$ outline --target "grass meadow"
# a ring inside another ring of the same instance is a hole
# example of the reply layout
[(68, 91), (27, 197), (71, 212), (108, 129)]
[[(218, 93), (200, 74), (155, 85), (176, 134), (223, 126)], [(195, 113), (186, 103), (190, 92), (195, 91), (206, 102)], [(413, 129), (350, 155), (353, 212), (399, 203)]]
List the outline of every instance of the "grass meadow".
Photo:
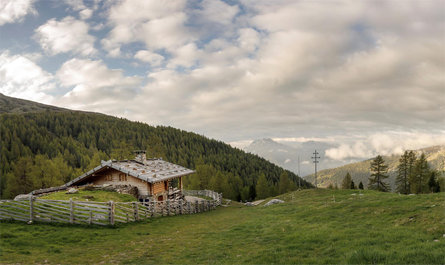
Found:
[(214, 211), (193, 215), (156, 218), (146, 221), (109, 227), (44, 224), (29, 224), (18, 222), (0, 222), (0, 263), (52, 263), (71, 264), (116, 263), (153, 264), (178, 263), (185, 264), (288, 264), (292, 263), (321, 264), (445, 264), (445, 193), (408, 196), (370, 191), (317, 189), (298, 191), (279, 196), (285, 203), (266, 207), (262, 205), (250, 207), (234, 202), (228, 207), (220, 207)]

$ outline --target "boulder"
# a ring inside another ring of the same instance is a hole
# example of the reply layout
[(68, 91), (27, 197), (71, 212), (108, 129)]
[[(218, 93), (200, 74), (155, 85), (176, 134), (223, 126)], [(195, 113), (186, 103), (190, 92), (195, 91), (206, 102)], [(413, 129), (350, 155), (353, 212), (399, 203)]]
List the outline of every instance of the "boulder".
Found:
[(14, 199), (15, 201), (22, 200), (29, 200), (30, 198), (31, 196), (32, 198), (32, 194), (21, 194), (17, 195)]
[(275, 204), (284, 203), (284, 201), (279, 199), (273, 199), (271, 200), (264, 205), (267, 206)]
[(253, 206), (255, 205), (251, 202), (247, 202), (243, 204), (246, 206)]
[(66, 193), (67, 194), (73, 194), (78, 193), (78, 190), (77, 189), (72, 187), (73, 188), (69, 188)]

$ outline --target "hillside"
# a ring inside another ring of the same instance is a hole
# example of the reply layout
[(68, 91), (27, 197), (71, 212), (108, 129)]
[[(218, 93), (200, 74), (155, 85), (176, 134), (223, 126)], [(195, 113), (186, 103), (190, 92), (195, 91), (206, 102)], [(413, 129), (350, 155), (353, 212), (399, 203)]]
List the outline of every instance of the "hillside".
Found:
[[(185, 179), (186, 187), (198, 189), (207, 188), (222, 192), (229, 198), (236, 200), (253, 200), (256, 196), (255, 187), (258, 176), (264, 173), (268, 180), (268, 185), (273, 194), (277, 195), (277, 186), (281, 175), (285, 173), (283, 169), (255, 155), (247, 154), (224, 143), (193, 133), (162, 126), (155, 127), (142, 123), (95, 113), (72, 111), (48, 111), (41, 112), (7, 113), (0, 114), (0, 190), (3, 198), (9, 198), (21, 193), (26, 193), (35, 189), (60, 185), (76, 177), (98, 165), (101, 160), (116, 159), (127, 159), (133, 157), (132, 150), (141, 149), (147, 150), (147, 157), (160, 157), (177, 164), (193, 169), (197, 169), (197, 176)], [(22, 106), (21, 110), (33, 110), (34, 102), (9, 99)], [(0, 108), (12, 112), (14, 104), (4, 104), (5, 101), (0, 101)], [(295, 183), (299, 180), (294, 173), (287, 171), (287, 175)], [(311, 187), (304, 180), (302, 186)], [(190, 180), (199, 176), (199, 182)], [(213, 174), (205, 175), (206, 171)]]
[(49, 105), (47, 105), (27, 100), (16, 98), (6, 96), (0, 93), (0, 113), (24, 113), (31, 112), (54, 111), (68, 111), (65, 109)]
[[(340, 186), (343, 179), (348, 171), (351, 175), (353, 180), (357, 185), (361, 180), (366, 187), (368, 183), (368, 179), (370, 175), (370, 163), (372, 159), (369, 159), (364, 161), (358, 162), (331, 169), (322, 170), (318, 172), (318, 182), (320, 187), (326, 187), (330, 184), (336, 184)], [(435, 146), (421, 149), (415, 151), (418, 156), (422, 153), (424, 153), (431, 168), (441, 171), (445, 171), (445, 146)], [(387, 181), (394, 190), (397, 167), (399, 163), (400, 155), (383, 156), (388, 168), (389, 177)], [(312, 174), (304, 178), (312, 183), (314, 179), (314, 175)]]
[(444, 193), (409, 196), (364, 190), (360, 195), (350, 190), (317, 190), (311, 189), (286, 194), (280, 197), (286, 203), (265, 207), (261, 206), (247, 207), (234, 202), (228, 207), (220, 207), (215, 211), (199, 214), (157, 218), (144, 222), (119, 225), (115, 228), (41, 224), (27, 225), (23, 223), (0, 223), (1, 238), (0, 243), (0, 260), (6, 264), (29, 264), (33, 263), (66, 264), (116, 264), (297, 264), (445, 264), (445, 206)]

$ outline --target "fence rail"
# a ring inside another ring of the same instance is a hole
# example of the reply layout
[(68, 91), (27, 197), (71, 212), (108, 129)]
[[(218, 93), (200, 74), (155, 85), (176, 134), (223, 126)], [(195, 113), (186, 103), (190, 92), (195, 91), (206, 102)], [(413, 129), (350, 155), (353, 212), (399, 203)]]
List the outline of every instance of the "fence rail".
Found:
[(184, 195), (195, 196), (206, 196), (212, 198), (212, 200), (204, 200), (192, 202), (183, 200), (151, 201), (152, 202), (98, 202), (51, 200), (39, 199), (33, 196), (28, 200), (0, 200), (0, 220), (8, 220), (54, 222), (77, 224), (113, 225), (117, 223), (126, 223), (156, 217), (189, 214), (195, 214), (212, 210), (221, 205), (222, 195), (212, 191), (204, 190), (202, 191), (184, 191)]

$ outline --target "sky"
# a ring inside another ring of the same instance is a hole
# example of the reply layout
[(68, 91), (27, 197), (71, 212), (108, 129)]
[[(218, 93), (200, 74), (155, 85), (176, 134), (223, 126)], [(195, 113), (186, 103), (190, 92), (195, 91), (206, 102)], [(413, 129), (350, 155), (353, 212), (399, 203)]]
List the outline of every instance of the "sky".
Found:
[(338, 143), (338, 147), (327, 150), (325, 155), (338, 160), (353, 157), (366, 157), (377, 153), (384, 154), (445, 143), (445, 0), (344, 1), (340, 0), (318, 1), (245, 0), (235, 1), (205, 0), (188, 1), (130, 0), (0, 0), (0, 93), (62, 107), (103, 113), (155, 125), (165, 125), (191, 131), (241, 147), (255, 139), (268, 137), (283, 142), (298, 142), (316, 139)]

